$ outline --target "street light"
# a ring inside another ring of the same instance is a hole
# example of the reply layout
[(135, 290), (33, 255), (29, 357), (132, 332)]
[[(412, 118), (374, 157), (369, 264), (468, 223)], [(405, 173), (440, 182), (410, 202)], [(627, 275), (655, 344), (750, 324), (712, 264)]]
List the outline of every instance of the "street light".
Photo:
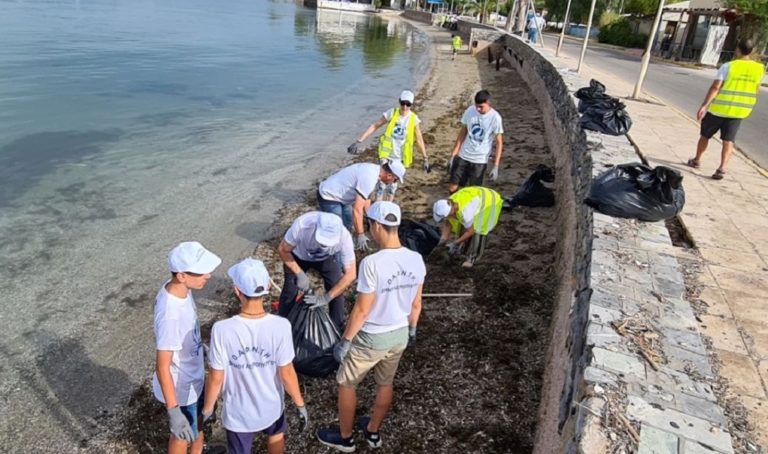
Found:
[(650, 59), (652, 46), (656, 36), (660, 22), (664, 6), (664, 0), (660, 0), (659, 5), (651, 31), (642, 60), (641, 68), (638, 80), (635, 86), (633, 93), (632, 98), (637, 99), (639, 98), (644, 80), (646, 75)]
[(564, 39), (565, 29), (568, 23), (571, 4), (571, 0), (568, 0), (564, 19), (563, 24), (560, 35), (558, 41), (556, 51), (556, 56), (558, 56)]
[(592, 0), (590, 8), (589, 16), (587, 25), (586, 32), (583, 42), (580, 56), (576, 72), (580, 73), (581, 68), (586, 52), (592, 24), (594, 12), (596, 4), (596, 0)]

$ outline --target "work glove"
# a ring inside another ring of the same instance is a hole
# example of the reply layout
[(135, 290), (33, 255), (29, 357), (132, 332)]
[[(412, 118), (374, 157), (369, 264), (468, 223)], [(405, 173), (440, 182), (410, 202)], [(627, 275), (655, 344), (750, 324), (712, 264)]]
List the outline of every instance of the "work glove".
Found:
[(299, 419), (300, 423), (299, 429), (300, 433), (305, 431), (309, 425), (309, 417), (308, 412), (305, 405), (301, 406), (297, 406), (296, 411), (297, 409), (297, 415)]
[(316, 309), (328, 305), (331, 300), (332, 299), (328, 293), (325, 293), (321, 295), (311, 295), (305, 298), (304, 302), (307, 306), (307, 307), (311, 309)]
[(296, 276), (296, 285), (300, 293), (307, 293), (310, 288), (310, 283), (308, 277), (305, 272), (301, 271)]
[(354, 155), (357, 155), (359, 152), (358, 148), (359, 144), (357, 141), (355, 141), (347, 148), (347, 152)]
[(357, 235), (356, 242), (356, 249), (362, 251), (367, 251), (371, 249), (368, 245), (369, 239), (365, 233), (361, 233)]
[(451, 173), (454, 160), (454, 156), (451, 156), (449, 159), (447, 166), (447, 172), (450, 176), (450, 172)]
[(407, 347), (411, 347), (415, 344), (416, 340), (416, 337), (417, 327), (413, 326), (414, 327), (409, 327), (409, 335)]
[(461, 249), (461, 244), (457, 242), (450, 242), (445, 245), (447, 246), (449, 255), (454, 256), (452, 255), (457, 255), (460, 253)]
[(206, 437), (210, 433), (212, 426), (216, 421), (215, 409), (209, 413), (203, 411), (202, 414), (203, 419), (202, 424), (203, 432), (206, 433)]
[(498, 178), (499, 172), (499, 168), (498, 166), (494, 166), (489, 174), (489, 175), (491, 181), (496, 181)]
[(423, 169), (426, 173), (430, 173), (431, 171), (431, 167), (429, 161), (427, 157), (425, 157), (424, 160), (423, 165)]
[(193, 442), (195, 438), (189, 422), (186, 417), (181, 411), (180, 406), (176, 406), (167, 410), (169, 418), (170, 431), (173, 436), (178, 439), (189, 443)]
[(333, 355), (337, 362), (342, 363), (344, 359), (347, 355), (352, 345), (350, 341), (344, 338), (343, 338), (334, 346)]

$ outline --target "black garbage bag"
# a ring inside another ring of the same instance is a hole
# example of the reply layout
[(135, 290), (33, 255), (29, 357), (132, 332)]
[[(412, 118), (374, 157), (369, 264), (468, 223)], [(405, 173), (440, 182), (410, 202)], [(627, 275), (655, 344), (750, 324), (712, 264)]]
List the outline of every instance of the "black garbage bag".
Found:
[(574, 95), (579, 99), (578, 108), (578, 112), (583, 113), (591, 107), (595, 107), (598, 106), (604, 110), (613, 109), (616, 103), (621, 102), (616, 98), (610, 96), (605, 93), (605, 86), (597, 80), (591, 79), (589, 87), (581, 87)]
[(637, 219), (643, 221), (659, 221), (673, 217), (681, 211), (685, 202), (685, 193), (682, 185), (683, 175), (673, 168), (658, 166), (653, 169), (640, 163), (631, 163), (617, 166), (603, 173), (593, 180), (589, 196), (586, 200), (587, 205), (604, 214), (615, 217)]
[(581, 100), (588, 100), (598, 98), (604, 96), (606, 89), (605, 85), (595, 79), (591, 79), (589, 87), (583, 87), (577, 90), (575, 94), (576, 97)]
[(542, 207), (549, 207), (554, 206), (555, 202), (554, 193), (551, 186), (554, 182), (555, 175), (553, 169), (543, 165), (539, 165), (532, 175), (526, 180), (513, 197), (509, 199), (505, 199), (505, 208), (511, 208), (515, 206)]
[(618, 136), (626, 134), (632, 126), (632, 121), (625, 109), (625, 105), (618, 101), (612, 102), (607, 105), (601, 104), (596, 104), (587, 108), (582, 115), (580, 119), (581, 128), (597, 131), (605, 134)]
[(437, 227), (424, 223), (407, 219), (403, 219), (398, 229), (398, 234), (402, 245), (412, 250), (417, 252), (426, 258), (439, 243), (441, 233)]
[(308, 308), (302, 301), (294, 305), (287, 317), (292, 326), (292, 334), (295, 352), (295, 357), (293, 362), (295, 370), (300, 374), (311, 377), (325, 377), (335, 372), (339, 365), (333, 357), (333, 347), (340, 339), (340, 333), (327, 312), (324, 308), (312, 309)]

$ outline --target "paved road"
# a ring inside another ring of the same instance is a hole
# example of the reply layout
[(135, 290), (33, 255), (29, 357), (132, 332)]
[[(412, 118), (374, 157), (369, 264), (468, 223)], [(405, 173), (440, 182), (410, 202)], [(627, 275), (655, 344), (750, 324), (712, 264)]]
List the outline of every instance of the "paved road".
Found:
[[(691, 69), (669, 64), (657, 64), (651, 63), (643, 90), (654, 95), (694, 118), (699, 106), (715, 75), (715, 69)], [(761, 87), (760, 100), (750, 118), (742, 124), (736, 144), (751, 158), (760, 164), (763, 168), (768, 169), (768, 149), (765, 145), (768, 140), (768, 88)], [(585, 63), (604, 70), (609, 67), (618, 76), (634, 83), (636, 81), (640, 65), (640, 58), (625, 53), (621, 51), (603, 48), (592, 48), (587, 51)], [(578, 57), (581, 46), (580, 42), (565, 39), (562, 50), (566, 55)], [(547, 35), (545, 42), (551, 50), (556, 44), (557, 36)], [(692, 154), (695, 145), (691, 144)], [(709, 152), (716, 151), (710, 148)]]

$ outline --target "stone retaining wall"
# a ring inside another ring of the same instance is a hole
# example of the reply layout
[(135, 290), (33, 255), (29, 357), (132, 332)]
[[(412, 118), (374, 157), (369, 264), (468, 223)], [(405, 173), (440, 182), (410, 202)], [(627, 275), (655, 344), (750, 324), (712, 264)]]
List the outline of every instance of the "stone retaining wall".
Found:
[(434, 19), (433, 14), (429, 12), (412, 10), (405, 10), (401, 15), (406, 18), (412, 20), (428, 24), (432, 24)]

